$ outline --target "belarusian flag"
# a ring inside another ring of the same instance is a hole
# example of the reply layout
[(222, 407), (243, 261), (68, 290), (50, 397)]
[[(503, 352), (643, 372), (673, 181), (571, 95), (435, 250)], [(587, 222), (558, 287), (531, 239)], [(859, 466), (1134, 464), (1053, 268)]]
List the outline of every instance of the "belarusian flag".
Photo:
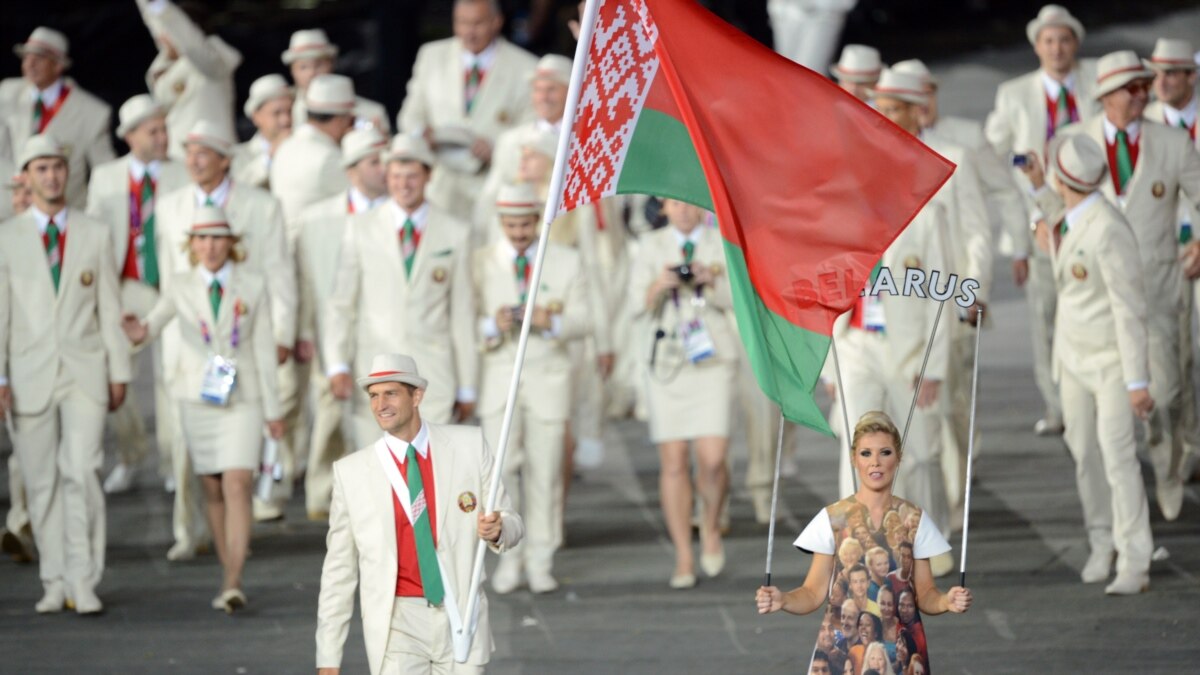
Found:
[(560, 212), (618, 193), (645, 193), (679, 199), (715, 211), (724, 243), (740, 332), (760, 386), (789, 419), (829, 434), (829, 427), (811, 396), (829, 348), (833, 321), (853, 305), (871, 270), (888, 246), (949, 177), (955, 166), (823, 77), (780, 56), (725, 23), (691, 0), (590, 0), (599, 4), (584, 67), (580, 100), (574, 116)]

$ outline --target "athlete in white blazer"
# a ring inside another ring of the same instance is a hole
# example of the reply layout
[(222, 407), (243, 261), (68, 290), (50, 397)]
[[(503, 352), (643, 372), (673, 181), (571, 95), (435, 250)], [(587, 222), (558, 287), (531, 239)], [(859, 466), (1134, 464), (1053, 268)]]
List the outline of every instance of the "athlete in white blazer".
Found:
[(94, 590), (104, 572), (105, 506), (99, 476), (105, 411), (120, 407), (130, 375), (129, 351), (119, 332), (120, 300), (108, 228), (66, 205), (68, 169), (65, 150), (51, 136), (39, 135), (25, 141), (18, 162), (33, 193), (33, 207), (0, 225), (0, 414), (13, 414), (15, 451), (19, 455), (31, 521), (40, 556), (40, 574), (45, 593), (36, 606), (38, 613), (59, 612), (70, 597), (78, 613), (96, 613), (104, 608)]
[[(482, 673), (494, 648), (486, 596), (479, 587), (477, 619), (465, 617), (477, 543), (482, 539), (498, 554), (520, 543), (524, 529), (521, 517), (510, 507), (503, 485), (493, 486), (494, 461), (480, 428), (434, 424), (424, 420), (419, 410), (428, 383), (411, 357), (396, 354), (374, 356), (365, 377), (357, 379), (360, 387), (367, 390), (377, 425), (377, 438), (355, 453), (335, 463), (333, 498), (319, 598), (316, 637), (316, 664), (319, 675), (339, 674), (357, 587), (370, 673), (377, 675), (424, 672), (463, 674)], [(455, 638), (459, 626), (468, 633), (475, 626), (470, 648)], [(497, 492), (496, 511), (485, 514), (486, 501), (494, 487)], [(420, 471), (411, 471), (414, 459)]]

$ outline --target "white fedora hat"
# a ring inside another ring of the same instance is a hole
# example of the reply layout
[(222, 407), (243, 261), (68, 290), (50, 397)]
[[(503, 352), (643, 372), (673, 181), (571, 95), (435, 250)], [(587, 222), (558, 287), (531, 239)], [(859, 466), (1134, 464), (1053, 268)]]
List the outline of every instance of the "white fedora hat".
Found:
[(352, 80), (346, 76), (333, 74), (324, 74), (316, 77), (309, 84), (305, 93), (305, 105), (309, 113), (333, 115), (353, 115), (356, 102), (356, 96)]
[(423, 138), (406, 134), (399, 134), (393, 138), (384, 158), (387, 162), (402, 161), (412, 161), (419, 162), (429, 167), (433, 167), (436, 162), (433, 153)]
[(1030, 44), (1036, 44), (1038, 35), (1042, 29), (1051, 26), (1062, 26), (1071, 29), (1081, 44), (1085, 36), (1085, 31), (1082, 23), (1065, 8), (1059, 5), (1050, 4), (1042, 7), (1037, 16), (1027, 24), (1026, 33)]
[(897, 73), (903, 73), (915, 75), (921, 80), (922, 84), (929, 85), (937, 87), (937, 80), (925, 64), (920, 59), (909, 59), (895, 63), (890, 68)]
[(21, 148), (17, 163), (19, 170), (24, 171), (28, 164), (35, 159), (47, 157), (57, 157), (67, 160), (68, 154), (62, 145), (51, 135), (45, 133), (32, 136), (25, 141)]
[(883, 72), (874, 88), (868, 90), (868, 94), (872, 99), (881, 98), (891, 98), (917, 105), (928, 105), (929, 97), (924, 88), (924, 84), (918, 75), (910, 73), (900, 72), (888, 67)]
[(1060, 182), (1078, 191), (1085, 193), (1092, 192), (1099, 187), (1107, 172), (1107, 158), (1104, 150), (1092, 139), (1085, 134), (1069, 134), (1056, 143), (1053, 152), (1052, 170)]
[(196, 207), (188, 233), (189, 236), (220, 236), (231, 237), (235, 236), (228, 222), (227, 216), (220, 207), (213, 205), (205, 205)]
[(199, 119), (191, 128), (182, 142), (184, 146), (191, 144), (201, 145), (227, 157), (231, 156), (235, 142), (229, 131), (217, 124), (207, 119)]
[(1155, 70), (1196, 70), (1198, 66), (1192, 45), (1188, 40), (1161, 38), (1156, 41), (1154, 50), (1147, 64), (1151, 68)]
[(378, 130), (373, 127), (363, 129), (355, 129), (346, 134), (341, 141), (342, 157), (342, 166), (349, 169), (363, 159), (373, 154), (381, 154), (387, 146), (386, 140)]
[(1154, 72), (1131, 50), (1122, 50), (1107, 54), (1100, 58), (1097, 65), (1097, 74), (1095, 98), (1099, 99), (1108, 94), (1118, 90), (1130, 83), (1137, 80), (1154, 78)]
[(838, 63), (831, 67), (831, 71), (836, 78), (841, 81), (864, 84), (870, 84), (875, 82), (879, 79), (883, 66), (879, 51), (872, 47), (855, 44), (846, 44), (842, 51)]
[(119, 124), (116, 130), (116, 136), (123, 137), (135, 130), (139, 125), (155, 116), (165, 116), (166, 112), (164, 108), (154, 100), (150, 94), (140, 94), (130, 98), (120, 106), (118, 117)]
[(338, 54), (338, 47), (330, 42), (325, 32), (321, 29), (308, 29), (294, 32), (290, 37), (289, 48), (281, 54), (282, 63), (289, 65), (298, 60), (321, 58), (335, 58)]
[(371, 372), (366, 376), (357, 379), (357, 384), (365, 390), (372, 385), (384, 382), (396, 382), (408, 384), (420, 389), (426, 389), (428, 384), (427, 380), (419, 375), (416, 362), (412, 357), (401, 354), (381, 354), (373, 357), (371, 367)]
[(496, 213), (501, 216), (512, 216), (541, 215), (543, 206), (532, 185), (525, 183), (521, 183), (502, 186), (498, 193), (495, 205)]
[(572, 72), (572, 59), (558, 54), (547, 54), (538, 61), (536, 68), (531, 76), (531, 80), (546, 79), (554, 81), (563, 85), (569, 85)]
[(13, 50), (16, 55), (23, 58), (26, 53), (33, 53), (57, 59), (66, 67), (72, 65), (69, 56), (69, 43), (64, 34), (56, 30), (40, 26), (35, 28), (25, 42), (15, 45)]
[(248, 97), (243, 107), (243, 111), (246, 117), (252, 117), (254, 113), (266, 103), (275, 99), (295, 96), (294, 90), (281, 74), (269, 74), (256, 79), (250, 86)]

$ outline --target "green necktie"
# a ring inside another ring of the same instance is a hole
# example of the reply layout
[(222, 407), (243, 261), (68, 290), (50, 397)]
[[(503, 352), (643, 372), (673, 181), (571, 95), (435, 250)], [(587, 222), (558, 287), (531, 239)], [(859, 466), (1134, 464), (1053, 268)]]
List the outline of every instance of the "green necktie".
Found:
[(423, 486), (423, 479), (417, 460), (415, 447), (409, 443), (406, 455), (407, 467), (406, 481), (409, 489), (410, 509), (413, 519), (411, 525), (416, 546), (420, 575), (425, 598), (430, 604), (437, 605), (442, 604), (444, 593), (443, 583), (438, 563)]
[(50, 266), (50, 271), (56, 294), (59, 288), (61, 272), (62, 254), (62, 250), (59, 230), (53, 219), (50, 219), (47, 225), (46, 232), (46, 247), (48, 259)]
[(39, 92), (35, 102), (33, 112), (33, 125), (34, 133), (41, 133), (41, 122), (45, 113), (45, 108), (44, 103)]
[(1060, 93), (1057, 101), (1057, 105), (1055, 127), (1056, 132), (1064, 126), (1070, 123), (1070, 114), (1068, 98), (1068, 94), (1066, 86), (1060, 86)]
[(1118, 194), (1124, 194), (1125, 187), (1133, 171), (1133, 166), (1129, 150), (1127, 133), (1123, 130), (1118, 130), (1116, 134), (1116, 155), (1118, 179)]
[(520, 304), (524, 305), (527, 299), (528, 287), (528, 279), (527, 275), (528, 269), (528, 260), (526, 255), (523, 253), (517, 256), (515, 263), (515, 272), (520, 298)]
[(689, 240), (684, 243), (682, 248), (685, 264), (690, 264), (694, 257), (695, 244)]
[(214, 320), (216, 320), (219, 316), (219, 310), (223, 294), (220, 282), (215, 277), (210, 286), (209, 294)]
[(206, 195), (205, 200), (204, 206), (215, 206), (215, 204), (211, 195)]
[(416, 247), (415, 234), (415, 223), (409, 218), (404, 221), (401, 236), (402, 251), (404, 258), (404, 263), (406, 275), (406, 279), (411, 277), (411, 273), (415, 258)]
[(1185, 120), (1181, 117), (1180, 117), (1179, 121), (1179, 125), (1182, 129), (1186, 131), (1190, 131), (1190, 129), (1188, 125)]
[(472, 67), (469, 73), (466, 86), (466, 111), (468, 114), (472, 111), (473, 104), (479, 89), (482, 77), (482, 72), (476, 62)]
[(143, 175), (139, 200), (139, 215), (142, 220), (142, 230), (143, 240), (141, 249), (139, 253), (142, 258), (142, 280), (147, 284), (156, 288), (159, 284), (159, 273), (156, 256), (154, 207), (154, 184), (148, 168)]

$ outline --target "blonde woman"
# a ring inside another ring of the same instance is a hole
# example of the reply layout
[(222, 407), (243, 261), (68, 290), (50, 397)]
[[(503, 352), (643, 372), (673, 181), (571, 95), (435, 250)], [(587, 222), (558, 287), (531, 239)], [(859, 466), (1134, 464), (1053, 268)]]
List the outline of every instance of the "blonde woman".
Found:
[(199, 207), (187, 238), (192, 269), (175, 275), (152, 311), (142, 320), (127, 314), (122, 326), (134, 345), (156, 337), (174, 320), (181, 337), (179, 349), (164, 362), (164, 375), (179, 406), (182, 430), (193, 467), (202, 480), (207, 519), (223, 569), (222, 589), (211, 605), (230, 614), (247, 603), (241, 588), (244, 564), (249, 545), (251, 525), (252, 473), (260, 463), (264, 424), (273, 439), (283, 435), (282, 414), (277, 392), (276, 355), (265, 279), (241, 268), (242, 252), (223, 212), (215, 207)]
[(704, 226), (705, 210), (670, 198), (662, 204), (669, 226), (645, 235), (631, 277), (629, 302), (654, 332), (645, 339), (649, 360), (645, 382), (650, 420), (650, 436), (659, 449), (661, 505), (675, 551), (675, 568), (670, 581), (671, 588), (691, 588), (696, 581), (691, 540), (691, 518), (694, 493), (688, 445), (694, 446), (698, 464), (696, 487), (704, 507), (701, 525), (701, 566), (709, 577), (721, 572), (725, 559), (719, 531), (719, 513), (728, 491), (729, 479), (726, 460), (731, 412), (731, 397), (736, 385), (737, 356), (742, 351), (730, 322), (732, 302), (720, 236), (714, 228)]
[[(911, 617), (906, 617), (908, 607), (898, 600), (900, 620), (908, 626), (919, 621), (920, 612), (931, 615), (947, 612), (963, 613), (971, 606), (972, 596), (968, 589), (956, 586), (943, 594), (937, 587), (930, 566), (929, 558), (949, 551), (950, 547), (930, 518), (919, 507), (894, 496), (892, 487), (904, 455), (899, 432), (890, 418), (882, 412), (874, 411), (861, 416), (852, 434), (851, 460), (859, 480), (859, 488), (855, 494), (823, 509), (809, 524), (794, 543), (797, 548), (813, 554), (813, 561), (803, 585), (786, 593), (775, 587), (760, 587), (756, 595), (758, 611), (764, 614), (784, 610), (794, 614), (808, 614), (824, 604), (833, 575), (838, 574), (842, 561), (833, 555), (838, 549), (838, 539), (848, 537), (846, 525), (852, 513), (862, 518), (872, 535), (883, 528), (889, 512), (902, 510), (907, 506), (919, 515), (915, 536), (902, 542), (911, 545), (914, 562), (911, 590), (902, 592), (901, 599), (912, 593), (915, 600)], [(871, 615), (873, 629), (869, 638), (864, 638), (862, 620), (860, 616), (860, 643), (868, 645), (883, 638), (884, 628), (876, 615)], [(912, 657), (927, 667), (929, 662), (925, 643), (921, 641)], [(853, 576), (859, 580), (866, 574), (856, 567)], [(899, 551), (889, 551), (894, 559), (900, 560)]]

